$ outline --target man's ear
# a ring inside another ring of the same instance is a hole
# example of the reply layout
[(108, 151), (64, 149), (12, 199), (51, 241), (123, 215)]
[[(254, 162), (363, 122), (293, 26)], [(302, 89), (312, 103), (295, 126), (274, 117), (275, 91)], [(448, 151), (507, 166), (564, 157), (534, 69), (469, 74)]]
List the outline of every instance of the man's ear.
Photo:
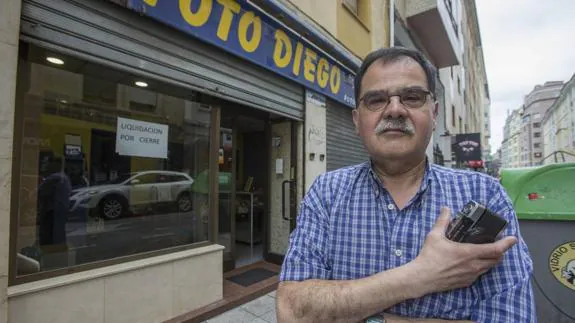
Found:
[(356, 134), (360, 135), (359, 134), (359, 113), (358, 108), (356, 108), (352, 110), (352, 117), (355, 127)]

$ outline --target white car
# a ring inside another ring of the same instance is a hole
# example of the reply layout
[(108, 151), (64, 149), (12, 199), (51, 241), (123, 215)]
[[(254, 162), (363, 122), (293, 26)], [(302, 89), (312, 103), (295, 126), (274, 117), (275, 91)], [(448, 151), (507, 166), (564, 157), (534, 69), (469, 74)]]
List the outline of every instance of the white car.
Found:
[(133, 212), (141, 208), (161, 204), (174, 204), (180, 212), (189, 212), (192, 208), (192, 185), (194, 181), (188, 174), (168, 171), (144, 171), (142, 172), (121, 175), (108, 184), (94, 186), (73, 190), (70, 199), (70, 211), (73, 212), (79, 209), (85, 209), (98, 212), (96, 213), (106, 219), (115, 219), (121, 217), (129, 211)]

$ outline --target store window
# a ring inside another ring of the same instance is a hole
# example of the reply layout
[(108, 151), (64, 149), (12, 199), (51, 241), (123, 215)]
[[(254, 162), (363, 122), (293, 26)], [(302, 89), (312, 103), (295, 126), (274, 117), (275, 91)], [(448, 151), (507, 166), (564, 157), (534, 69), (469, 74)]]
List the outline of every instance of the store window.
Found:
[(189, 90), (128, 74), (124, 72), (24, 43), (21, 47), (18, 80), (18, 94), (15, 141), (16, 153), (15, 160), (16, 212), (18, 227), (15, 250), (16, 277), (28, 276), (32, 279), (39, 273), (51, 272), (56, 275), (68, 268), (114, 259), (159, 251), (167, 252), (207, 240), (210, 189), (208, 183), (212, 108), (195, 102), (199, 94)]

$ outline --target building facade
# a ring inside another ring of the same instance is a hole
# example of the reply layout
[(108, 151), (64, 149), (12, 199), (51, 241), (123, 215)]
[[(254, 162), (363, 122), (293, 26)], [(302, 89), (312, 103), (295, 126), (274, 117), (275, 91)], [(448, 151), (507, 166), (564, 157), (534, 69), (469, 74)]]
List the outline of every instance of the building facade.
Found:
[(546, 82), (542, 85), (537, 85), (529, 94), (525, 96), (521, 119), (521, 125), (519, 139), (520, 153), (519, 167), (526, 167), (538, 165), (545, 156), (544, 153), (543, 130), (542, 122), (547, 110), (558, 97), (564, 82), (559, 81), (557, 82)]
[(389, 1), (362, 0), (322, 1), (212, 1), (178, 2), (162, 0), (45, 0), (8, 0), (0, 13), (0, 49), (3, 87), (0, 108), (0, 139), (6, 148), (0, 152), (1, 244), (0, 277), (0, 322), (162, 322), (223, 299), (224, 273), (262, 260), (281, 265), (302, 196), (317, 175), (329, 170), (365, 161), (367, 156), (354, 130), (351, 113), (354, 107), (353, 78), (362, 58), (373, 49), (389, 46), (393, 6)]
[(438, 109), (437, 125), (427, 151), (428, 156), (437, 163), (450, 167), (452, 166), (451, 147), (451, 136), (456, 133), (451, 127), (452, 121), (452, 106), (461, 109), (463, 102), (461, 88), (457, 89), (457, 79), (460, 85), (463, 74), (460, 67), (462, 63), (462, 33), (461, 28), (463, 16), (463, 9), (460, 1), (419, 1), (395, 0), (395, 23), (393, 27), (394, 41), (394, 46), (401, 46), (419, 50), (433, 63), (438, 70), (438, 76), (436, 80)]
[[(476, 9), (474, 1), (449, 1), (437, 2), (395, 1), (397, 16), (401, 19), (395, 23), (395, 40), (396, 44), (421, 50), (438, 69), (438, 87), (437, 100), (439, 104), (438, 120), (428, 152), (435, 151), (436, 161), (441, 160), (441, 164), (448, 167), (464, 167), (457, 164), (451, 148), (456, 134), (481, 133), (481, 140), (488, 144), (489, 134), (489, 96)], [(445, 21), (444, 29), (434, 30), (430, 27), (437, 25), (431, 23), (432, 19)], [(488, 153), (489, 147), (482, 142), (484, 151)], [(415, 17), (407, 17), (411, 13), (416, 13)], [(445, 58), (436, 58), (441, 54)], [(443, 33), (437, 40), (438, 33)], [(421, 11), (425, 7), (429, 11)]]
[(563, 85), (558, 97), (549, 108), (542, 119), (543, 139), (543, 164), (548, 164), (566, 162), (575, 162), (575, 75)]
[[(299, 202), (317, 175), (327, 171), (367, 160), (367, 154), (355, 132), (350, 113), (354, 107), (353, 80), (362, 58), (373, 49), (397, 45), (419, 49), (441, 70), (438, 79), (439, 123), (427, 156), (435, 158), (434, 149), (450, 161), (450, 135), (470, 130), (463, 106), (466, 78), (463, 62), (462, 20), (467, 17), (460, 1), (293, 0), (207, 1), (127, 0), (94, 0), (8, 0), (0, 13), (0, 41), (2, 96), (0, 107), (0, 139), (6, 148), (0, 152), (1, 229), (0, 238), (0, 322), (154, 322), (166, 320), (223, 300), (224, 273), (263, 260), (281, 265), (297, 215)], [(457, 104), (458, 114), (451, 120), (450, 107)]]
[(511, 111), (507, 117), (504, 127), (503, 141), (501, 146), (502, 164), (502, 168), (510, 168), (519, 167), (519, 162), (520, 158), (519, 153), (519, 142), (518, 138), (520, 134), (521, 116), (522, 108)]

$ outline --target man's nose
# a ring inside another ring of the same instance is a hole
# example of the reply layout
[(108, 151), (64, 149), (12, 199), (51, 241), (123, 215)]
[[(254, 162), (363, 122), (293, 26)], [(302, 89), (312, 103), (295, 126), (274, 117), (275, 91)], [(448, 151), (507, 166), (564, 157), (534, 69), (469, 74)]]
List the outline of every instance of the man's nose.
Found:
[(394, 96), (390, 98), (390, 101), (387, 106), (384, 110), (384, 114), (383, 117), (386, 118), (403, 118), (407, 116), (407, 112), (406, 108), (400, 101), (399, 97), (395, 96)]

